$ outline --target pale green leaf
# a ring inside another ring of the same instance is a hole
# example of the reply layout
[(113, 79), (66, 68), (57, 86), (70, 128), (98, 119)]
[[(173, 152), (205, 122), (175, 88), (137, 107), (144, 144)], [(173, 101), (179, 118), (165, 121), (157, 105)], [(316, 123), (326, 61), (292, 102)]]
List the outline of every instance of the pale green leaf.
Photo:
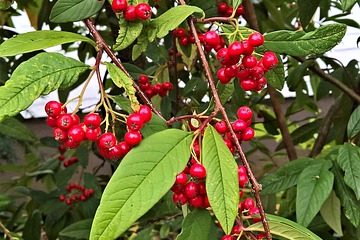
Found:
[(356, 136), (360, 131), (360, 106), (358, 107), (357, 107), (351, 115), (347, 126), (347, 134), (349, 138), (352, 138)]
[(206, 189), (210, 204), (225, 233), (230, 233), (232, 229), (238, 209), (239, 195), (239, 188), (237, 170), (237, 165), (232, 154), (225, 144), (223, 139), (211, 125), (206, 128), (202, 144), (202, 162), (207, 171), (206, 184)]
[(94, 46), (95, 46), (95, 42), (92, 40), (79, 34), (74, 33), (70, 32), (59, 31), (49, 30), (45, 30), (41, 31), (35, 31), (17, 35), (7, 40), (0, 45), (0, 57), (7, 56), (14, 56), (20, 54), (26, 53), (39, 50), (44, 49), (62, 44), (80, 41), (87, 42)]
[(339, 198), (336, 195), (334, 191), (332, 191), (330, 195), (321, 208), (320, 212), (323, 219), (337, 234), (341, 236), (343, 235), (341, 221), (341, 206)]
[(90, 240), (109, 240), (117, 238), (139, 218), (155, 205), (166, 193), (175, 182), (176, 175), (184, 169), (190, 156), (190, 146), (193, 135), (187, 132), (175, 129), (169, 129), (152, 135), (144, 139), (140, 145), (129, 152), (121, 162), (105, 189), (93, 222), (90, 236)]
[(118, 51), (126, 48), (132, 44), (139, 36), (140, 35), (143, 28), (143, 24), (141, 21), (137, 21), (131, 22), (125, 20), (124, 18), (120, 18), (119, 23), (120, 27), (118, 36), (114, 45), (114, 50)]
[(34, 101), (42, 95), (45, 95), (59, 88), (66, 88), (78, 81), (79, 75), (89, 69), (89, 67), (83, 63), (71, 58), (69, 58), (57, 53), (40, 53), (34, 57), (20, 64), (5, 85), (0, 87), (0, 121), (5, 117), (10, 116), (14, 116), (31, 105)]

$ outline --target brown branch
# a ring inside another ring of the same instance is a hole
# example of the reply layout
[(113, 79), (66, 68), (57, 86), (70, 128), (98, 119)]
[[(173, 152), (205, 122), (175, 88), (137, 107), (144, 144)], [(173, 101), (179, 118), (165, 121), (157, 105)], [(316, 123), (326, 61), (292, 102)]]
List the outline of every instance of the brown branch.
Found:
[(223, 22), (228, 23), (235, 20), (233, 19), (235, 18), (223, 17), (210, 17), (212, 18), (198, 19), (194, 19), (195, 22), (200, 23), (206, 23), (219, 22)]
[[(281, 134), (282, 135), (286, 151), (289, 159), (293, 160), (297, 158), (297, 154), (286, 122), (286, 118), (282, 110), (281, 103), (277, 95), (276, 89), (271, 86), (268, 86), (268, 90), (270, 97), (271, 102), (277, 119)], [(250, 27), (257, 31), (260, 30), (255, 12), (254, 6), (251, 0), (246, 0), (243, 2), (245, 10), (245, 17)]]
[[(205, 72), (215, 103), (215, 111), (219, 110), (221, 113), (230, 131), (232, 138), (239, 153), (241, 161), (247, 170), (249, 177), (250, 181), (252, 185), (256, 201), (260, 213), (263, 226), (268, 240), (272, 240), (269, 226), (267, 221), (260, 197), (261, 185), (257, 181), (252, 171), (244, 153), (241, 146), (239, 141), (234, 132), (232, 126), (225, 109), (222, 104), (216, 88), (214, 79), (210, 67), (203, 49), (201, 44), (199, 38), (194, 22), (193, 18), (191, 17), (187, 20), (193, 35), (195, 38), (195, 43), (199, 53), (202, 64), (204, 68)], [(179, 0), (181, 5), (186, 5), (185, 0)]]
[(155, 113), (157, 115), (162, 119), (165, 120), (161, 113), (154, 107), (152, 103), (147, 97), (145, 94), (135, 82), (122, 64), (121, 62), (115, 55), (99, 33), (96, 29), (95, 25), (94, 24), (90, 19), (87, 19), (84, 21), (91, 34), (95, 40), (98, 47), (103, 48), (103, 49), (108, 55), (117, 67), (121, 69), (130, 79), (132, 79), (133, 85), (143, 102), (147, 104)]
[[(353, 90), (349, 87), (343, 83), (338, 79), (329, 74), (328, 74), (316, 65), (315, 64), (310, 66), (309, 65), (309, 69), (320, 77), (324, 80), (334, 85), (354, 100), (359, 104), (360, 102), (360, 95), (359, 95)], [(297, 57), (293, 56), (295, 59), (302, 63), (306, 61), (307, 60), (300, 57)]]

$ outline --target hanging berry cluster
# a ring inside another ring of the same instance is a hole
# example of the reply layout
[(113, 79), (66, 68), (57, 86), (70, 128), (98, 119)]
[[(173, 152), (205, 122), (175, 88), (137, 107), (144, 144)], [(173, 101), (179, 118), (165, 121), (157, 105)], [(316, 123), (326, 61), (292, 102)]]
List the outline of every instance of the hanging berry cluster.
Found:
[(59, 200), (69, 206), (77, 202), (81, 202), (85, 201), (89, 198), (94, 194), (94, 190), (91, 188), (88, 189), (83, 186), (79, 184), (69, 183), (66, 188), (67, 194), (63, 194), (59, 196)]
[(244, 91), (259, 91), (263, 89), (267, 83), (266, 79), (264, 75), (267, 71), (273, 68), (278, 64), (278, 60), (276, 54), (269, 51), (264, 53), (264, 55), (259, 60), (254, 53), (255, 48), (264, 44), (264, 38), (262, 34), (257, 32), (255, 32), (249, 35), (248, 39), (231, 43), (228, 48), (221, 48), (217, 53), (217, 58), (222, 66), (217, 72), (217, 77), (221, 83), (226, 84), (230, 82), (233, 77), (238, 78), (240, 85)]
[[(232, 14), (234, 10), (232, 6), (229, 5), (225, 2), (219, 2), (217, 6), (217, 10), (219, 15), (225, 17), (230, 17)], [(235, 16), (237, 18), (244, 14), (245, 10), (243, 5), (241, 5), (236, 9)]]
[(124, 19), (127, 21), (133, 21), (140, 20), (145, 21), (151, 18), (152, 12), (152, 10), (149, 4), (145, 3), (140, 3), (136, 5), (128, 5), (128, 4), (127, 0), (113, 0), (112, 3), (112, 8), (115, 13), (123, 13), (124, 15)]
[(153, 85), (151, 83), (148, 76), (142, 74), (138, 77), (138, 81), (140, 89), (143, 91), (148, 98), (151, 98), (157, 95), (158, 95), (161, 97), (163, 97), (167, 95), (169, 91), (170, 91), (173, 89), (173, 85), (171, 82), (167, 82), (157, 83)]

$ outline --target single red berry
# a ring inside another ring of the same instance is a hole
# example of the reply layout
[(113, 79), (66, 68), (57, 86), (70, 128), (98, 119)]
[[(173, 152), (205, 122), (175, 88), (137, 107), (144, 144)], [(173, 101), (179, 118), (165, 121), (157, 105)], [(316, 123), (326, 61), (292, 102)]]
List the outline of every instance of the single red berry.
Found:
[(247, 175), (247, 171), (245, 167), (246, 166), (239, 165), (238, 168), (238, 174), (243, 174)]
[(220, 239), (223, 240), (233, 240), (233, 237), (230, 235), (225, 235)]
[(243, 5), (241, 5), (237, 8), (236, 12), (235, 17), (238, 17), (244, 14), (245, 13), (245, 9)]
[(248, 214), (251, 216), (259, 214), (259, 209), (256, 207), (251, 207), (253, 208), (249, 208)]
[(240, 80), (244, 80), (249, 78), (250, 74), (250, 70), (248, 69), (239, 69), (241, 70), (237, 71), (237, 75), (235, 76)]
[(189, 42), (193, 44), (195, 43), (195, 37), (192, 35), (191, 35), (187, 38), (189, 38)]
[(116, 145), (110, 149), (109, 150), (109, 159), (112, 160), (117, 160), (123, 157), (124, 155), (119, 145)]
[(146, 75), (142, 74), (141, 74), (138, 79), (139, 84), (144, 84), (149, 83), (149, 79)]
[(197, 196), (195, 197), (190, 199), (189, 202), (190, 205), (195, 208), (201, 208), (203, 205), (203, 197), (201, 196)]
[(80, 142), (77, 142), (71, 139), (67, 139), (64, 144), (65, 144), (66, 147), (72, 149), (77, 148), (80, 144)]
[(217, 52), (217, 56), (216, 56), (218, 61), (223, 65), (227, 65), (227, 64), (230, 60), (229, 49), (227, 48), (222, 48)]
[(224, 142), (227, 146), (229, 149), (233, 147), (233, 144), (231, 140), (227, 138), (226, 139), (225, 137)]
[(112, 3), (112, 9), (113, 11), (118, 13), (119, 12), (125, 11), (128, 5), (128, 4), (127, 0), (113, 0)]
[(218, 2), (217, 9), (218, 13), (220, 14), (224, 14), (226, 13), (228, 8), (228, 4), (225, 2), (220, 2), (219, 4)]
[(245, 55), (251, 55), (253, 53), (254, 49), (254, 47), (252, 45), (251, 46), (247, 40), (243, 40), (245, 41), (242, 41), (243, 53)]
[(59, 200), (61, 201), (65, 201), (66, 197), (66, 196), (62, 194), (62, 195), (59, 196)]
[(51, 116), (47, 117), (46, 122), (46, 123), (49, 127), (53, 127), (51, 128), (57, 127), (57, 118), (53, 117), (49, 117)]
[(187, 199), (185, 195), (186, 194), (180, 193), (173, 193), (173, 197), (172, 198), (174, 203), (176, 204), (183, 205), (187, 203)]
[(244, 209), (248, 210), (252, 208), (256, 207), (256, 203), (255, 202), (252, 198), (249, 197), (245, 199), (242, 206), (243, 206)]
[(254, 137), (255, 133), (254, 129), (250, 127), (248, 127), (243, 131), (242, 135), (242, 139), (245, 141), (249, 141), (250, 140)]
[(117, 140), (113, 133), (111, 133), (107, 132), (107, 133), (102, 134), (99, 138), (97, 143), (99, 147), (99, 148), (104, 149), (108, 149), (113, 147), (117, 144), (116, 143)]
[(187, 174), (183, 173), (179, 173), (176, 177), (175, 184), (185, 185), (186, 184), (188, 179), (187, 178)]
[(262, 63), (265, 69), (269, 70), (270, 69), (274, 68), (278, 63), (278, 59), (275, 53), (273, 52), (267, 51), (269, 52), (265, 52), (262, 59)]
[(231, 234), (236, 234), (236, 235), (240, 234), (243, 229), (244, 228), (240, 225), (235, 225), (232, 230)]
[(231, 44), (230, 43), (228, 50), (229, 48), (229, 55), (233, 57), (237, 57), (241, 55), (242, 53), (243, 55), (244, 49), (242, 43), (240, 41), (236, 41)]
[(255, 33), (250, 34), (248, 38), (248, 41), (251, 46), (256, 47), (260, 46), (264, 44), (264, 37), (261, 33), (257, 32), (253, 32)]
[(225, 68), (222, 68), (218, 69), (217, 73), (217, 77), (222, 84), (226, 84), (230, 82), (231, 80), (232, 79), (228, 77), (225, 73)]
[(185, 46), (189, 45), (190, 41), (189, 43), (189, 38), (186, 36), (182, 36), (184, 37), (180, 37), (179, 40), (179, 44), (183, 46)]
[(85, 138), (85, 133), (81, 125), (76, 125), (74, 126), (73, 126), (69, 129), (67, 135), (68, 133), (68, 138), (71, 139), (76, 142), (80, 142), (84, 140)]
[(201, 182), (198, 184), (199, 188), (199, 194), (202, 195), (206, 195), (207, 194), (206, 187), (204, 182)]
[(151, 108), (146, 105), (141, 105), (139, 110), (138, 113), (140, 116), (143, 122), (145, 123), (150, 121), (152, 117), (152, 113)]
[(59, 161), (64, 161), (65, 160), (65, 156), (64, 155), (60, 155), (58, 158)]
[(231, 79), (232, 78), (236, 76), (237, 75), (238, 67), (235, 65), (231, 65), (230, 67), (226, 67), (224, 71), (224, 73), (227, 77)]
[(238, 119), (241, 119), (245, 121), (249, 119), (251, 119), (253, 114), (251, 109), (247, 106), (243, 106), (239, 107), (237, 111), (237, 115)]
[(223, 134), (227, 132), (228, 130), (227, 126), (225, 122), (226, 121), (219, 121), (221, 122), (217, 122), (214, 127), (215, 127), (215, 129), (219, 132), (217, 133)]
[(244, 188), (248, 182), (248, 178), (247, 175), (243, 174), (239, 174), (238, 177), (239, 182), (239, 186), (242, 188)]
[(266, 234), (265, 233), (261, 233), (257, 235), (256, 234), (256, 239), (259, 240), (267, 239), (266, 238)]
[(121, 142), (120, 141), (117, 145), (120, 150), (121, 148), (121, 151), (124, 157), (131, 149), (131, 147), (124, 141)]
[(53, 131), (53, 136), (56, 141), (62, 142), (66, 140), (67, 138), (67, 132), (64, 130), (60, 128), (54, 128)]
[(139, 19), (143, 20), (147, 20), (151, 18), (152, 12), (150, 5), (146, 3), (138, 3), (140, 4), (136, 5), (136, 17)]
[(57, 119), (57, 126), (62, 129), (65, 130), (69, 129), (73, 124), (73, 118), (71, 114), (64, 114), (60, 115)]
[(241, 88), (245, 91), (251, 91), (255, 90), (256, 86), (257, 86), (255, 81), (251, 79), (245, 79), (247, 80), (242, 80), (240, 83)]
[(173, 89), (174, 87), (172, 83), (170, 82), (164, 82), (163, 84), (163, 88), (168, 91), (174, 90)]
[(80, 124), (80, 117), (76, 114), (71, 114), (72, 119), (73, 121), (72, 120), (72, 125), (76, 125)]
[(102, 121), (100, 115), (96, 113), (90, 113), (86, 115), (85, 114), (84, 120), (85, 121), (83, 121), (87, 128), (94, 129), (100, 127), (101, 121)]
[(124, 14), (124, 17), (126, 21), (135, 21), (137, 19), (136, 8), (135, 6), (131, 5), (127, 7)]
[(194, 197), (198, 196), (199, 192), (199, 188), (197, 183), (193, 182), (188, 182), (185, 187), (184, 192), (187, 198), (190, 199), (194, 198)]
[(238, 119), (232, 123), (233, 130), (236, 132), (240, 132), (244, 131), (247, 127), (247, 123), (243, 120), (242, 119)]
[(185, 188), (185, 185), (175, 184), (171, 187), (171, 191), (175, 193), (183, 193)]
[(45, 111), (49, 117), (57, 117), (61, 114), (62, 110), (62, 104), (56, 101), (49, 101), (45, 106)]
[(204, 34), (204, 39), (205, 43), (212, 46), (216, 46), (220, 44), (221, 42), (220, 36), (214, 31), (209, 31)]
[(90, 188), (89, 189), (85, 189), (84, 194), (87, 198), (93, 195), (94, 193), (94, 189)]
[(247, 55), (249, 56), (245, 56), (242, 60), (242, 63), (244, 67), (248, 68), (252, 68), (256, 66), (257, 65), (257, 61), (256, 57), (252, 55)]
[(72, 204), (72, 200), (70, 198), (66, 198), (65, 200), (65, 204), (69, 206)]
[(183, 28), (180, 27), (178, 28), (173, 31), (173, 35), (178, 38), (186, 36), (187, 34), (186, 30)]
[(226, 13), (224, 15), (228, 17), (230, 17), (232, 14), (234, 10), (233, 7), (229, 6)]
[(99, 128), (93, 129), (87, 128), (85, 132), (86, 139), (88, 139), (90, 141), (97, 141), (101, 135), (101, 129)]
[(193, 165), (192, 165), (190, 169), (190, 175), (193, 177), (200, 179), (202, 179), (206, 177), (206, 170), (204, 166), (198, 163), (197, 163)]
[(124, 137), (125, 142), (130, 146), (134, 146), (139, 144), (142, 140), (142, 136), (140, 132), (138, 131), (136, 132), (127, 132)]
[(198, 142), (194, 142), (193, 147), (194, 153), (195, 151), (196, 156), (200, 156), (200, 146)]
[(139, 131), (143, 126), (144, 122), (140, 114), (138, 113), (133, 113), (129, 115), (126, 122), (127, 126), (127, 128), (131, 131)]

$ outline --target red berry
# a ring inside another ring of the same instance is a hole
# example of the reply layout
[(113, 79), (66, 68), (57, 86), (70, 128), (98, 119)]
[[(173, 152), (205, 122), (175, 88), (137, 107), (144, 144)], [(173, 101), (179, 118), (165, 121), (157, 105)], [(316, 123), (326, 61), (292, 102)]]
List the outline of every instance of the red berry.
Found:
[(232, 230), (231, 234), (238, 234), (236, 235), (240, 234), (243, 229), (243, 227), (239, 225), (235, 225)]
[(51, 116), (47, 117), (46, 122), (46, 124), (50, 127), (57, 127), (57, 118), (53, 117), (49, 117)]
[(237, 41), (233, 42), (233, 43), (229, 45), (229, 55), (233, 57), (237, 57), (241, 55), (242, 53), (243, 55), (244, 49), (242, 43), (240, 41)]
[(142, 20), (147, 20), (151, 18), (152, 12), (150, 5), (146, 3), (139, 3), (136, 7), (136, 17)]
[(72, 200), (69, 198), (65, 199), (66, 206), (67, 204), (68, 206), (72, 204)]
[(174, 87), (172, 83), (170, 82), (164, 82), (163, 84), (163, 88), (169, 91), (173, 90)]
[(127, 128), (131, 131), (138, 131), (142, 128), (144, 123), (142, 118), (140, 114), (138, 113), (134, 113), (129, 115), (126, 122), (127, 126)]
[(244, 67), (248, 68), (252, 68), (256, 66), (257, 65), (257, 61), (256, 57), (252, 55), (247, 55), (249, 56), (245, 56), (242, 60), (242, 63)]
[(150, 121), (152, 117), (152, 112), (150, 108), (146, 105), (141, 105), (139, 110), (138, 113), (140, 116), (143, 122), (145, 123)]
[(202, 195), (206, 195), (207, 194), (206, 189), (205, 183), (203, 182), (201, 182), (198, 184), (199, 188), (199, 194)]
[(176, 176), (175, 184), (179, 184), (182, 185), (186, 184), (188, 179), (187, 178), (187, 174), (183, 173), (181, 173)]
[(62, 194), (62, 195), (59, 196), (59, 200), (61, 201), (65, 201), (66, 197), (66, 196)]
[(236, 76), (238, 69), (236, 65), (231, 65), (233, 66), (227, 67), (225, 68), (224, 73), (227, 77), (231, 79), (232, 78)]
[(252, 91), (256, 89), (256, 82), (254, 80), (248, 79), (246, 80), (244, 80), (240, 82), (240, 84), (241, 88), (245, 91)]
[(247, 171), (245, 167), (246, 166), (239, 165), (238, 168), (238, 174), (242, 174), (247, 175)]
[(87, 128), (94, 129), (100, 127), (101, 121), (101, 117), (96, 113), (90, 113), (86, 115), (85, 114), (84, 120), (85, 121), (83, 121)]
[(175, 193), (183, 193), (184, 191), (184, 185), (183, 185), (176, 184), (172, 186), (171, 191)]
[(256, 204), (254, 200), (253, 199), (249, 197), (250, 198), (246, 198), (244, 201), (242, 207), (243, 205), (243, 208), (247, 210), (252, 208), (256, 207)]
[(239, 108), (238, 107), (237, 114), (238, 119), (241, 119), (245, 121), (249, 119), (251, 119), (253, 114), (251, 109), (247, 106), (243, 106)]
[(233, 237), (230, 235), (225, 235), (220, 239), (223, 240), (233, 240)]
[(124, 155), (119, 145), (116, 145), (110, 149), (109, 150), (109, 159), (113, 160), (117, 160), (123, 157)]
[(101, 134), (101, 129), (99, 128), (93, 129), (87, 128), (85, 132), (86, 139), (88, 139), (90, 141), (97, 141), (99, 138)]
[(54, 128), (53, 131), (53, 136), (56, 141), (60, 141), (61, 142), (66, 140), (67, 138), (67, 132), (64, 130), (60, 128)]
[(185, 187), (184, 192), (185, 190), (185, 194), (188, 199), (191, 199), (195, 197), (199, 194), (199, 188), (197, 183), (193, 182), (188, 182)]
[(205, 43), (212, 46), (216, 46), (220, 44), (221, 42), (220, 36), (214, 31), (209, 31), (204, 34), (204, 39)]
[(65, 144), (66, 147), (72, 149), (77, 148), (80, 144), (80, 142), (77, 142), (71, 139), (67, 139), (64, 144)]
[(125, 11), (128, 5), (127, 0), (113, 0), (112, 3), (112, 9), (113, 11), (118, 13), (119, 12)]
[(237, 70), (237, 74), (236, 76), (239, 80), (243, 80), (247, 79), (250, 75), (250, 73), (249, 69), (242, 69), (238, 71)]
[(56, 117), (60, 115), (62, 111), (62, 104), (56, 101), (49, 101), (45, 106), (45, 111), (49, 117)]
[(182, 36), (184, 37), (180, 37), (179, 40), (179, 44), (183, 46), (185, 46), (189, 45), (189, 40), (187, 36)]
[(123, 141), (119, 143), (118, 142), (117, 146), (121, 151), (124, 157), (131, 149), (131, 147), (124, 141)]
[(149, 78), (145, 75), (141, 74), (138, 79), (139, 84), (144, 84), (149, 83)]
[(233, 130), (236, 132), (240, 132), (244, 131), (247, 127), (247, 123), (243, 120), (241, 119), (240, 119), (236, 120), (236, 121), (232, 123)]
[(254, 137), (255, 133), (254, 129), (250, 127), (248, 127), (243, 131), (242, 135), (242, 139), (245, 141), (249, 141), (250, 140)]
[(230, 82), (231, 80), (232, 79), (228, 77), (225, 73), (225, 68), (220, 68), (217, 72), (217, 77), (222, 84), (226, 84)]
[(203, 205), (203, 197), (201, 196), (197, 196), (193, 198), (192, 197), (189, 201), (189, 204), (195, 208), (201, 208)]
[(241, 5), (237, 8), (236, 12), (235, 17), (238, 17), (244, 14), (245, 13), (245, 9), (243, 5)]
[(116, 144), (116, 138), (113, 133), (109, 133), (109, 132), (101, 135), (98, 140), (98, 144), (99, 148), (104, 149), (108, 149), (114, 147)]
[(225, 12), (225, 16), (231, 17), (230, 16), (232, 15), (233, 11), (233, 7), (229, 6), (226, 13)]
[(124, 137), (125, 142), (130, 146), (134, 146), (139, 144), (142, 140), (142, 136), (140, 132), (138, 131), (136, 132), (127, 132)]
[(80, 142), (84, 140), (85, 138), (85, 134), (83, 128), (82, 129), (81, 125), (76, 125), (74, 126), (73, 126), (69, 129), (67, 135), (68, 133), (68, 138), (71, 139), (76, 142)]
[(262, 34), (258, 32), (253, 32), (255, 33), (250, 34), (248, 38), (248, 41), (251, 46), (256, 47), (263, 45), (264, 41), (264, 38)]
[(124, 17), (126, 21), (135, 21), (137, 19), (136, 8), (135, 6), (131, 5), (127, 7), (124, 14)]
[(190, 169), (190, 175), (193, 177), (200, 179), (202, 179), (206, 177), (206, 170), (204, 166), (198, 163), (197, 163), (193, 165), (192, 165)]
[(73, 118), (71, 114), (64, 114), (60, 115), (57, 119), (57, 126), (62, 129), (65, 130), (69, 129), (73, 124)]
[(186, 194), (180, 193), (173, 193), (173, 201), (176, 205), (177, 204), (183, 205), (187, 203), (187, 199), (185, 195)]
[(278, 63), (278, 59), (275, 53), (273, 52), (267, 51), (269, 52), (265, 52), (263, 57), (262, 59), (262, 63), (265, 69), (271, 69), (275, 67)]
[(226, 2), (220, 2), (219, 4), (218, 2), (217, 9), (218, 13), (223, 14), (225, 14), (227, 12), (228, 6)]
[(173, 35), (178, 38), (183, 37), (184, 37), (188, 34), (187, 33), (185, 29), (180, 27), (181, 28), (178, 28), (173, 31)]
[(201, 207), (206, 208), (210, 207), (210, 205), (208, 197), (206, 195), (204, 196), (203, 197), (203, 206)]
[(221, 48), (217, 53), (217, 59), (222, 65), (226, 65), (230, 60), (229, 49), (227, 48)]
[(254, 49), (254, 47), (252, 45), (251, 46), (247, 40), (243, 40), (245, 41), (242, 41), (243, 53), (245, 55), (251, 55), (253, 53)]
[(225, 122), (226, 121), (219, 121), (221, 122), (217, 122), (215, 125), (215, 129), (219, 132), (217, 133), (223, 134), (227, 132), (228, 130), (227, 126)]
[(248, 182), (248, 178), (247, 175), (241, 174), (239, 174), (238, 177), (239, 182), (239, 186), (242, 188), (244, 188)]
[(71, 114), (72, 119), (73, 121), (72, 120), (72, 125), (76, 125), (80, 124), (80, 119), (78, 115), (76, 114)]

